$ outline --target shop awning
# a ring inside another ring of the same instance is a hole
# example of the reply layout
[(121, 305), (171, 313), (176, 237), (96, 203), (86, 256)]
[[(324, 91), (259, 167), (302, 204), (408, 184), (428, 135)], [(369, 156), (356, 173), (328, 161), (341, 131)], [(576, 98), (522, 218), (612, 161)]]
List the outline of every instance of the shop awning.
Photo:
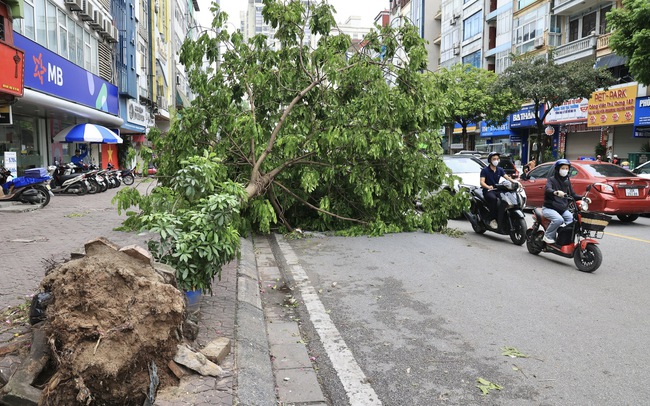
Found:
[(177, 86), (176, 91), (176, 105), (179, 107), (185, 107), (183, 108), (189, 107), (191, 103), (189, 99), (184, 95), (182, 91), (180, 91)]
[(608, 55), (598, 58), (594, 64), (594, 68), (601, 68), (601, 67), (606, 69), (611, 68), (618, 66), (624, 65), (627, 61), (627, 57), (617, 55), (612, 53)]

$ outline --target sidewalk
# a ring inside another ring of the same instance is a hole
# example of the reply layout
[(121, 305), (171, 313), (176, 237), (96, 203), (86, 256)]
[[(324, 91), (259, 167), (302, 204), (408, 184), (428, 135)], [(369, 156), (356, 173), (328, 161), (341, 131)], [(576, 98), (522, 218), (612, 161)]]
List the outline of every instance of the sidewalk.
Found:
[[(194, 344), (199, 349), (218, 337), (228, 337), (231, 341), (231, 351), (221, 365), (227, 375), (220, 378), (204, 377), (194, 374), (184, 377), (178, 386), (159, 391), (155, 404), (160, 406), (193, 405), (306, 405), (321, 406), (327, 404), (319, 385), (305, 346), (301, 339), (297, 321), (291, 319), (293, 309), (284, 307), (287, 289), (283, 290), (263, 287), (285, 287), (284, 278), (276, 261), (268, 237), (242, 238), (241, 259), (223, 267), (221, 278), (213, 284), (213, 296), (204, 295), (200, 306), (199, 335)], [(48, 264), (69, 258), (71, 252), (79, 251), (88, 240), (102, 236), (121, 246), (136, 244), (146, 248), (147, 234), (128, 233), (112, 230), (120, 225), (125, 216), (120, 216), (110, 201), (119, 189), (113, 189), (104, 193), (82, 196), (55, 195), (46, 208), (25, 212), (25, 208), (34, 209), (31, 205), (0, 205), (0, 256), (2, 260), (0, 275), (3, 281), (0, 291), (0, 309), (21, 304), (36, 291)], [(0, 345), (13, 339), (11, 332), (0, 333)], [(0, 369), (8, 363), (0, 356)], [(151, 183), (144, 183), (139, 188), (151, 187)]]

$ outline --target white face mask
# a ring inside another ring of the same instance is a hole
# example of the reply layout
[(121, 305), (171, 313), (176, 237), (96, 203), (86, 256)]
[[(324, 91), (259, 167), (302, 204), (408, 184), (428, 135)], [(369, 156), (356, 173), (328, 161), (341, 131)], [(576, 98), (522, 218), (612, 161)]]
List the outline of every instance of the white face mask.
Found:
[(567, 169), (560, 169), (559, 171), (559, 175), (562, 177), (566, 177), (568, 174), (569, 170)]
[(497, 160), (493, 160), (491, 161), (492, 165), (496, 167), (499, 164), (500, 160), (496, 159)]

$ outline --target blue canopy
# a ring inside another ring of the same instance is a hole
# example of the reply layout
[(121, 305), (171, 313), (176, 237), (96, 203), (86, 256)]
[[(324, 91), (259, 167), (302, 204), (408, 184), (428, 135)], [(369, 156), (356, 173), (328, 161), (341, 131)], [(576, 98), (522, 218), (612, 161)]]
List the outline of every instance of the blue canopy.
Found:
[(100, 125), (86, 123), (84, 124), (79, 124), (68, 127), (61, 131), (54, 137), (53, 142), (64, 142), (71, 143), (75, 142), (80, 143), (96, 143), (119, 144), (124, 141), (114, 132), (107, 128)]

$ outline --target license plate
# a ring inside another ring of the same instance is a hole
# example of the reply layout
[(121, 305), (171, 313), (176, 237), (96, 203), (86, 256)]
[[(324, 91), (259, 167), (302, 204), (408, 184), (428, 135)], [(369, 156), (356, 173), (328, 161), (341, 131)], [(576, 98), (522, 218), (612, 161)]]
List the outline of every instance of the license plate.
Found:
[(625, 190), (626, 196), (634, 197), (634, 196), (638, 197), (639, 195), (639, 189), (635, 189), (637, 188), (633, 189), (627, 189)]

